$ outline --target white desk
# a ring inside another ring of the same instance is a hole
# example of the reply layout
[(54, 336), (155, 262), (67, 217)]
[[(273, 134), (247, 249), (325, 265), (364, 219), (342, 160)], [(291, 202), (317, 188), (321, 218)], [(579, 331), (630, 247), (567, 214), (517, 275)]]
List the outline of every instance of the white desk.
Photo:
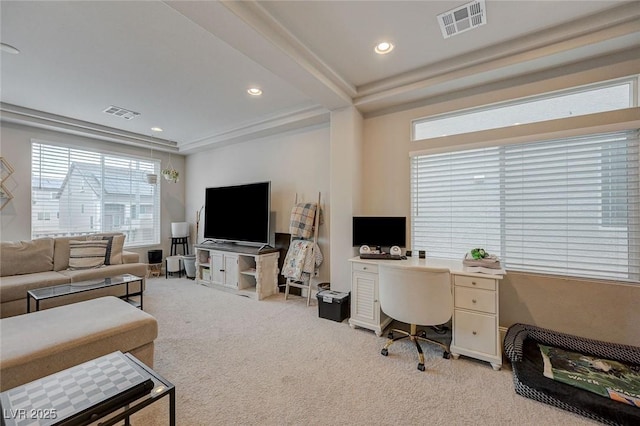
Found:
[(503, 276), (468, 272), (462, 261), (411, 257), (406, 260), (361, 259), (356, 257), (349, 260), (352, 266), (351, 307), (351, 315), (349, 323), (352, 328), (359, 327), (370, 329), (380, 336), (392, 320), (381, 311), (378, 299), (378, 268), (387, 264), (402, 266), (446, 267), (450, 270), (454, 300), (454, 311), (452, 317), (452, 341), (450, 347), (454, 360), (463, 355), (489, 362), (495, 370), (500, 370), (502, 363), (502, 355), (499, 331), (499, 281)]

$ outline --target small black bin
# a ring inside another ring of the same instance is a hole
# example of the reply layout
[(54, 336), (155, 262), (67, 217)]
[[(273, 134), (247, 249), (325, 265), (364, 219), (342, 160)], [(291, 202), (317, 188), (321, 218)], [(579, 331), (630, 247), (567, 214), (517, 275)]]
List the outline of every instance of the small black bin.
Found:
[(350, 293), (344, 293), (328, 290), (322, 290), (317, 293), (319, 312), (319, 317), (339, 322), (341, 322), (350, 316)]
[(148, 253), (148, 263), (151, 264), (161, 264), (162, 262), (163, 254), (161, 249), (157, 249), (159, 250), (149, 250)]

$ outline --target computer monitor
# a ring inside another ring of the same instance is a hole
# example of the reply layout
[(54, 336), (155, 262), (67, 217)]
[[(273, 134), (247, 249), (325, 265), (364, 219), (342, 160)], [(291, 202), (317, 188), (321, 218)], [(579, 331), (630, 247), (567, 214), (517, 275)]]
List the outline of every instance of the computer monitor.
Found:
[(389, 217), (367, 216), (361, 216), (359, 217), (353, 217), (353, 235), (352, 242), (354, 247), (358, 247), (363, 245), (372, 246), (378, 246), (387, 248), (393, 246), (406, 247), (406, 217)]

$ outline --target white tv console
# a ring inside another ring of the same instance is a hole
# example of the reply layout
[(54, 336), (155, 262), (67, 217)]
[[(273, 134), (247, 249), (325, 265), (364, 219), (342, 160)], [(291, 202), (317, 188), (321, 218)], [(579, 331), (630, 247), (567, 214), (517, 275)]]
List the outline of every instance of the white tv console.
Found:
[(279, 292), (277, 279), (279, 251), (273, 248), (265, 248), (261, 250), (257, 247), (226, 243), (194, 244), (196, 259), (196, 282), (209, 287), (261, 300)]

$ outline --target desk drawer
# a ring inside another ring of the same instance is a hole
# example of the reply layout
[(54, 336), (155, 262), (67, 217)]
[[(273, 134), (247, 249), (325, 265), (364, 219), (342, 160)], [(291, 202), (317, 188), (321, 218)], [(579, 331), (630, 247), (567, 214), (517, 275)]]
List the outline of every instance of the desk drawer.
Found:
[(454, 326), (455, 346), (461, 347), (478, 352), (491, 355), (496, 355), (497, 332), (496, 331), (496, 317), (488, 315), (465, 312), (456, 310), (454, 313)]
[(455, 289), (455, 307), (488, 313), (495, 314), (496, 310), (495, 292), (486, 290), (456, 286)]
[(352, 263), (353, 269), (353, 271), (367, 272), (372, 273), (378, 273), (378, 265), (374, 264), (364, 263), (354, 262)]
[(455, 285), (460, 286), (483, 289), (488, 290), (496, 290), (495, 279), (488, 278), (474, 277), (470, 276), (456, 275), (455, 278)]

